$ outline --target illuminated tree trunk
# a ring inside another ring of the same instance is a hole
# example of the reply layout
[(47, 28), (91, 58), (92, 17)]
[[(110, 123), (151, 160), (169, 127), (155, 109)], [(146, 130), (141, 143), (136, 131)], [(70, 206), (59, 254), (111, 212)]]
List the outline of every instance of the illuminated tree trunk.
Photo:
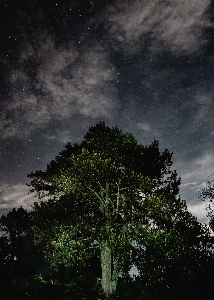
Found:
[[(112, 269), (112, 253), (111, 249), (107, 240), (104, 240), (101, 244), (101, 257), (102, 279), (101, 284), (106, 298), (108, 298), (110, 294), (114, 292), (116, 289), (119, 276), (119, 259), (115, 260), (114, 264)], [(108, 231), (110, 236), (110, 225), (109, 223), (110, 217), (110, 212), (109, 205), (110, 201), (109, 196), (109, 186), (110, 185), (106, 184), (105, 197), (105, 201), (100, 203), (100, 209), (103, 214), (106, 218), (106, 222), (104, 231)], [(101, 193), (103, 197), (103, 192), (101, 192)]]
[(102, 277), (102, 282), (101, 280), (103, 290), (106, 297), (107, 299), (111, 292), (111, 251), (107, 243), (108, 242), (103, 242), (103, 244), (101, 247), (101, 259)]
[[(102, 288), (107, 299), (110, 294), (111, 290), (110, 288), (111, 284), (111, 250), (108, 242), (106, 238), (102, 241), (101, 246), (101, 260), (102, 278), (101, 282), (102, 286)], [(101, 212), (106, 220), (106, 224), (104, 226), (104, 232), (109, 231), (109, 186), (110, 185), (106, 184), (106, 189), (104, 190), (101, 190), (102, 200), (100, 203), (100, 208)], [(105, 191), (105, 197), (104, 195), (104, 191)]]
[(118, 281), (120, 268), (119, 259), (116, 259), (112, 269), (112, 255), (110, 247), (109, 247), (107, 242), (103, 242), (101, 249), (101, 260), (102, 276), (102, 280), (101, 282), (104, 293), (107, 299), (109, 295), (116, 291), (116, 289)]
[(114, 263), (112, 275), (111, 280), (111, 293), (115, 292), (116, 290), (119, 277), (120, 266), (119, 262), (119, 258), (117, 258)]

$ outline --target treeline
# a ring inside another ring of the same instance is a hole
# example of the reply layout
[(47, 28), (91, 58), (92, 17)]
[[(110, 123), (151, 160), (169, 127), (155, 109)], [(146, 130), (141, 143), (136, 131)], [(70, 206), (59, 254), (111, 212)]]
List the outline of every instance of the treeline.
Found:
[[(1, 299), (55, 299), (129, 299), (162, 300), (209, 299), (214, 296), (214, 290), (212, 274), (214, 269), (213, 240), (209, 227), (200, 223), (187, 209), (186, 203), (178, 196), (180, 180), (176, 172), (171, 170), (172, 154), (166, 149), (160, 153), (158, 141), (154, 141), (148, 147), (138, 143), (132, 134), (123, 132), (116, 127), (111, 129), (102, 122), (89, 129), (81, 143), (67, 146), (47, 167), (45, 171), (37, 171), (29, 175), (32, 181), (28, 184), (32, 192), (37, 193), (39, 201), (35, 203), (30, 213), (22, 208), (14, 209), (0, 218), (0, 291)], [(139, 273), (135, 280), (129, 276), (130, 269), (134, 264), (137, 268)]]

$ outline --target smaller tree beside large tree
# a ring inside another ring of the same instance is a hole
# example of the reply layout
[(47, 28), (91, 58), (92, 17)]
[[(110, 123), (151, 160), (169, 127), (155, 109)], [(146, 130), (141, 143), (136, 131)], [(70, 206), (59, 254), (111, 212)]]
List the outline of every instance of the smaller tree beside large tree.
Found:
[(199, 199), (206, 202), (205, 207), (207, 214), (207, 218), (208, 216), (210, 220), (209, 224), (211, 229), (214, 231), (214, 179), (212, 176), (207, 180), (206, 185), (204, 188), (200, 189), (199, 194)]
[(0, 281), (9, 281), (18, 280), (25, 277), (37, 274), (40, 271), (45, 269), (45, 263), (43, 254), (39, 250), (37, 246), (35, 246), (33, 238), (32, 223), (31, 213), (21, 207), (19, 208), (14, 208), (9, 212), (7, 214), (0, 217)]

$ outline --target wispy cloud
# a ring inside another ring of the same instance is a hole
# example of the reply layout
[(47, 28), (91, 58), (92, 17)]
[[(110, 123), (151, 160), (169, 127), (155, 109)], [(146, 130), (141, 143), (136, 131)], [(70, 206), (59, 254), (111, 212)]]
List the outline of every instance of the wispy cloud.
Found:
[(60, 128), (60, 130), (58, 129), (59, 130), (54, 130), (54, 133), (50, 133), (48, 132), (43, 135), (44, 137), (45, 138), (49, 140), (56, 140), (62, 143), (63, 144), (67, 144), (69, 142), (76, 142), (76, 141), (72, 139), (72, 134), (70, 130), (68, 129), (61, 130)]
[(196, 216), (199, 222), (208, 224), (209, 223), (209, 219), (206, 214), (206, 204), (205, 202), (200, 200), (198, 196), (198, 192), (205, 186), (205, 182), (197, 181), (199, 182), (191, 182), (183, 184), (181, 184), (180, 189), (180, 194), (181, 198), (187, 201), (187, 206), (189, 211), (195, 216)]
[(136, 126), (140, 131), (142, 136), (148, 137), (149, 136), (151, 137), (155, 136), (157, 138), (160, 134), (157, 130), (153, 128), (153, 126), (148, 122), (144, 121), (142, 122), (138, 122), (136, 125)]
[(38, 199), (33, 196), (33, 194), (27, 194), (29, 193), (29, 189), (26, 185), (20, 184), (11, 185), (9, 184), (3, 184), (0, 188), (0, 198), (1, 196), (0, 203), (0, 210), (5, 209), (16, 207), (17, 208), (21, 206), (25, 209), (31, 209), (31, 207), (37, 200)]
[[(79, 113), (83, 115), (92, 117), (109, 116), (116, 105), (116, 90), (115, 88), (116, 78), (113, 66), (108, 60), (108, 54), (104, 49), (95, 47), (95, 49), (90, 49), (90, 51), (83, 54), (82, 57), (76, 60), (76, 64), (72, 66), (72, 62), (68, 59), (66, 64), (60, 62), (66, 58), (64, 53), (58, 52), (58, 56), (54, 54), (50, 61), (46, 62), (44, 70), (41, 70), (38, 76), (42, 88), (46, 94), (50, 93), (49, 98), (53, 98), (53, 104), (51, 110), (52, 114), (57, 118), (63, 118), (68, 117), (72, 114)], [(55, 58), (57, 61), (57, 65), (53, 67), (51, 62)], [(67, 72), (68, 74), (67, 79), (63, 72)]]
[(205, 208), (206, 206), (206, 202), (200, 201), (199, 194), (200, 190), (204, 188), (208, 179), (210, 175), (214, 173), (214, 157), (212, 153), (205, 153), (199, 157), (191, 159), (192, 160), (188, 162), (184, 161), (175, 164), (176, 169), (181, 177), (180, 194), (181, 198), (187, 201), (188, 208), (192, 213), (193, 215), (197, 217), (200, 222), (204, 222), (208, 224), (209, 220), (206, 216), (206, 212)]
[[(204, 88), (204, 90), (200, 90), (200, 88), (194, 84), (191, 87), (191, 92), (190, 94), (188, 89), (187, 94), (188, 92), (188, 98), (183, 101), (182, 100), (182, 105), (180, 106), (180, 110), (182, 114), (185, 114), (185, 112), (189, 112), (188, 115), (189, 128), (192, 132), (197, 130), (199, 129), (197, 128), (202, 126), (202, 124), (211, 123), (214, 117), (213, 109), (214, 99), (214, 94), (212, 90), (210, 90), (210, 87)], [(183, 95), (185, 94), (185, 90), (181, 91)]]
[[(192, 183), (196, 181), (198, 182), (202, 182), (207, 179), (210, 175), (214, 173), (214, 157), (213, 153), (208, 153), (208, 152), (194, 159), (193, 157), (190, 162), (189, 160), (188, 165), (184, 160), (178, 168), (180, 170), (179, 174), (181, 177), (183, 182), (188, 183)], [(179, 165), (179, 163), (176, 164)]]
[(203, 35), (205, 27), (210, 26), (207, 16), (207, 11), (210, 4), (210, 0), (200, 1), (202, 0), (187, 1), (183, 0), (173, 1), (161, 1), (157, 0), (153, 1), (123, 1), (117, 2), (114, 5), (110, 4), (105, 14), (105, 21), (111, 35), (118, 43), (115, 47), (121, 47), (127, 53), (133, 54), (142, 50), (142, 46), (146, 43), (150, 43), (150, 49), (154, 52), (160, 51), (160, 49), (177, 53), (192, 54), (197, 53), (201, 46), (206, 42)]
[(209, 223), (209, 219), (206, 215), (205, 206), (204, 202), (199, 202), (195, 204), (188, 204), (188, 210), (195, 216), (196, 216), (199, 222), (208, 224)]
[[(10, 81), (14, 88), (11, 92), (11, 97), (4, 109), (1, 115), (1, 131), (5, 137), (20, 135), (20, 131), (23, 135), (31, 133), (36, 128), (41, 128), (47, 126), (51, 121), (58, 120), (64, 120), (75, 114), (79, 114), (86, 117), (96, 118), (101, 117), (111, 117), (114, 111), (117, 107), (116, 74), (113, 66), (105, 49), (98, 45), (91, 47), (89, 51), (83, 51), (80, 56), (73, 44), (68, 47), (56, 47), (52, 37), (45, 35), (41, 35), (38, 39), (38, 45), (36, 49), (30, 46), (25, 47), (20, 58), (20, 68), (12, 70)], [(39, 66), (34, 77), (34, 81), (30, 81), (24, 67), (28, 60), (33, 59), (39, 62)]]
[(190, 187), (191, 189), (195, 189), (195, 187), (197, 184), (197, 182), (189, 182), (191, 183), (187, 183), (180, 185), (185, 188), (186, 187)]
[[(195, 122), (193, 123), (198, 124), (202, 122), (208, 122), (210, 121), (210, 117), (213, 118), (213, 112), (212, 107), (213, 109), (214, 96), (213, 91), (209, 93), (208, 92), (204, 93), (197, 94), (195, 99), (197, 107), (198, 108), (196, 113), (195, 116)], [(212, 112), (212, 115), (209, 114)]]

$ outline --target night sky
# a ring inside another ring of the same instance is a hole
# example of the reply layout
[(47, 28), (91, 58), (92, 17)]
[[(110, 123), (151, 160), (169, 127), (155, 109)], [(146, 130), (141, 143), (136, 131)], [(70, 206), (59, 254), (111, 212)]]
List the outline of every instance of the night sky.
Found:
[(0, 168), (0, 212), (4, 213), (14, 207), (22, 206), (29, 209), (37, 199), (28, 194), (29, 188), (25, 185), (29, 180), (26, 175), (33, 171), (43, 169), (64, 147), (68, 142), (80, 142), (89, 127), (103, 121), (110, 127), (117, 126), (124, 131), (133, 133), (140, 143), (148, 145), (155, 139), (159, 140), (161, 150), (168, 149), (173, 153), (173, 168), (177, 171), (182, 181), (180, 192), (182, 199), (186, 200), (190, 211), (202, 222), (208, 222), (205, 217), (204, 202), (198, 201), (197, 191), (214, 172), (214, 6), (210, 0), (166, 0), (162, 1), (154, 0), (113, 0), (69, 0), (62, 1), (38, 0), (0, 0)]

